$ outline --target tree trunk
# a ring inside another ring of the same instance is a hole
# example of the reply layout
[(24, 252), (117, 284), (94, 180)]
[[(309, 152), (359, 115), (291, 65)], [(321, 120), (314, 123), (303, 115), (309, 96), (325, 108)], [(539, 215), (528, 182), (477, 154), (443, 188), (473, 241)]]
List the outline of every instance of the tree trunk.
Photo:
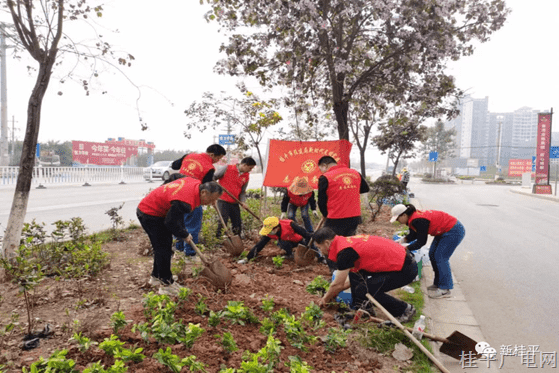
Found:
[(36, 144), (37, 144), (40, 125), (41, 112), (42, 102), (49, 83), (56, 54), (47, 57), (47, 61), (40, 64), (37, 79), (28, 103), (27, 118), (27, 124), (20, 163), (20, 170), (17, 181), (10, 213), (1, 253), (4, 258), (11, 258), (15, 255), (15, 251), (19, 245), (20, 240), (28, 203), (33, 170), (35, 163)]
[(360, 159), (361, 173), (364, 179), (365, 178), (366, 178), (365, 158), (365, 152), (366, 148), (364, 147), (360, 147), (359, 151), (360, 153)]
[(336, 119), (338, 125), (338, 129), (339, 139), (344, 139), (349, 141), (349, 131), (348, 127), (347, 118), (349, 104), (347, 100), (343, 99), (334, 102), (334, 111)]

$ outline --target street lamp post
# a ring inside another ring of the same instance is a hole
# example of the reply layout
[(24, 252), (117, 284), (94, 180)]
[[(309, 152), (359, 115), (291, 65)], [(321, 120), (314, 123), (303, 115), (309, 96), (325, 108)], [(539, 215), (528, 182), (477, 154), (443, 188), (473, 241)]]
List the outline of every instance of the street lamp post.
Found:
[(501, 173), (500, 157), (501, 155), (501, 142), (502, 128), (502, 124), (503, 116), (497, 116), (498, 124), (497, 146), (496, 172), (495, 179), (496, 180), (497, 180)]

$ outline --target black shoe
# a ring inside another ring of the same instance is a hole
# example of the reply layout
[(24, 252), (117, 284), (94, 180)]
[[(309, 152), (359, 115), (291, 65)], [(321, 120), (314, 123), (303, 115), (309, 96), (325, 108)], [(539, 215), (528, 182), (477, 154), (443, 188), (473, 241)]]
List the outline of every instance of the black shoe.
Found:
[(34, 349), (38, 347), (40, 344), (40, 338), (35, 338), (23, 342), (22, 349), (27, 351), (28, 350)]
[(408, 304), (406, 309), (403, 314), (395, 318), (401, 323), (401, 324), (406, 323), (412, 320), (413, 316), (415, 315), (416, 311), (415, 307), (412, 306), (414, 305)]

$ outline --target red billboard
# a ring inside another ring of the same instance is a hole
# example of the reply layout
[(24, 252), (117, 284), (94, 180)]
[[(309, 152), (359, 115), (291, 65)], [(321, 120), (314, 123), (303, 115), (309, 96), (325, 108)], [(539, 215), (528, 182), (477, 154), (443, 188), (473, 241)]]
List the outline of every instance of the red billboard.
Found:
[[(549, 185), (549, 156), (551, 137), (551, 113), (540, 113), (538, 116), (538, 128), (536, 142), (536, 165), (535, 185)], [(539, 189), (537, 188), (533, 190)]]
[(316, 189), (318, 186), (318, 178), (321, 174), (317, 164), (319, 159), (324, 156), (330, 156), (340, 163), (349, 164), (349, 158), (352, 145), (349, 141), (345, 140), (325, 141), (292, 141), (270, 140), (267, 165), (263, 185), (274, 187), (289, 187), (296, 177), (301, 177), (307, 179), (310, 185)]
[(138, 155), (138, 145), (128, 145), (113, 143), (100, 143), (81, 141), (72, 141), (72, 147), (73, 161), (78, 162), (82, 164), (119, 166), (125, 164), (130, 157)]
[(530, 159), (510, 159), (509, 161), (508, 172), (508, 176), (511, 177), (522, 177), (522, 174), (527, 172), (531, 172), (532, 170), (532, 160)]

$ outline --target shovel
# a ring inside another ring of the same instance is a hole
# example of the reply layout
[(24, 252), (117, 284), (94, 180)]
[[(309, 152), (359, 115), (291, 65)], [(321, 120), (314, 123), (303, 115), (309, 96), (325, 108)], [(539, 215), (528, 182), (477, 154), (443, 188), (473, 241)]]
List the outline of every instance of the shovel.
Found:
[(371, 295), (367, 293), (366, 295), (368, 299), (388, 317), (392, 323), (394, 323), (398, 328), (402, 330), (407, 337), (437, 366), (443, 373), (450, 373), (444, 366), (441, 362), (436, 359), (426, 348), (392, 315), (375, 299)]
[[(465, 335), (455, 330), (448, 338), (441, 337), (423, 332), (423, 336), (431, 340), (444, 343), (440, 347), (439, 351), (460, 361), (466, 354), (472, 353), (467, 356), (477, 356), (478, 354), (475, 349), (477, 342)], [(374, 317), (370, 317), (371, 321), (381, 324), (387, 321)], [(405, 327), (408, 332), (413, 332), (414, 329)]]
[(232, 275), (228, 268), (227, 268), (218, 260), (212, 261), (214, 262), (209, 262), (201, 252), (193, 241), (190, 241), (190, 245), (195, 251), (205, 266), (200, 275), (206, 276), (214, 286), (219, 289), (225, 289), (231, 284), (232, 280)]
[(249, 209), (236, 197), (226, 189), (222, 186), (223, 190), (240, 205), (248, 212), (254, 217), (261, 222), (262, 222), (262, 219)]
[[(301, 244), (299, 244), (295, 250), (294, 259), (295, 263), (300, 266), (306, 266), (311, 264), (315, 257), (315, 252), (311, 248), (313, 241), (312, 236), (311, 238), (306, 246)], [(324, 223), (327, 218), (323, 216), (315, 230), (317, 231), (320, 229)]]
[(217, 206), (214, 203), (214, 208), (215, 208), (222, 224), (225, 230), (227, 237), (228, 237), (223, 243), (227, 251), (232, 255), (237, 256), (241, 254), (244, 250), (244, 246), (241, 238), (237, 235), (232, 235), (219, 210)]

